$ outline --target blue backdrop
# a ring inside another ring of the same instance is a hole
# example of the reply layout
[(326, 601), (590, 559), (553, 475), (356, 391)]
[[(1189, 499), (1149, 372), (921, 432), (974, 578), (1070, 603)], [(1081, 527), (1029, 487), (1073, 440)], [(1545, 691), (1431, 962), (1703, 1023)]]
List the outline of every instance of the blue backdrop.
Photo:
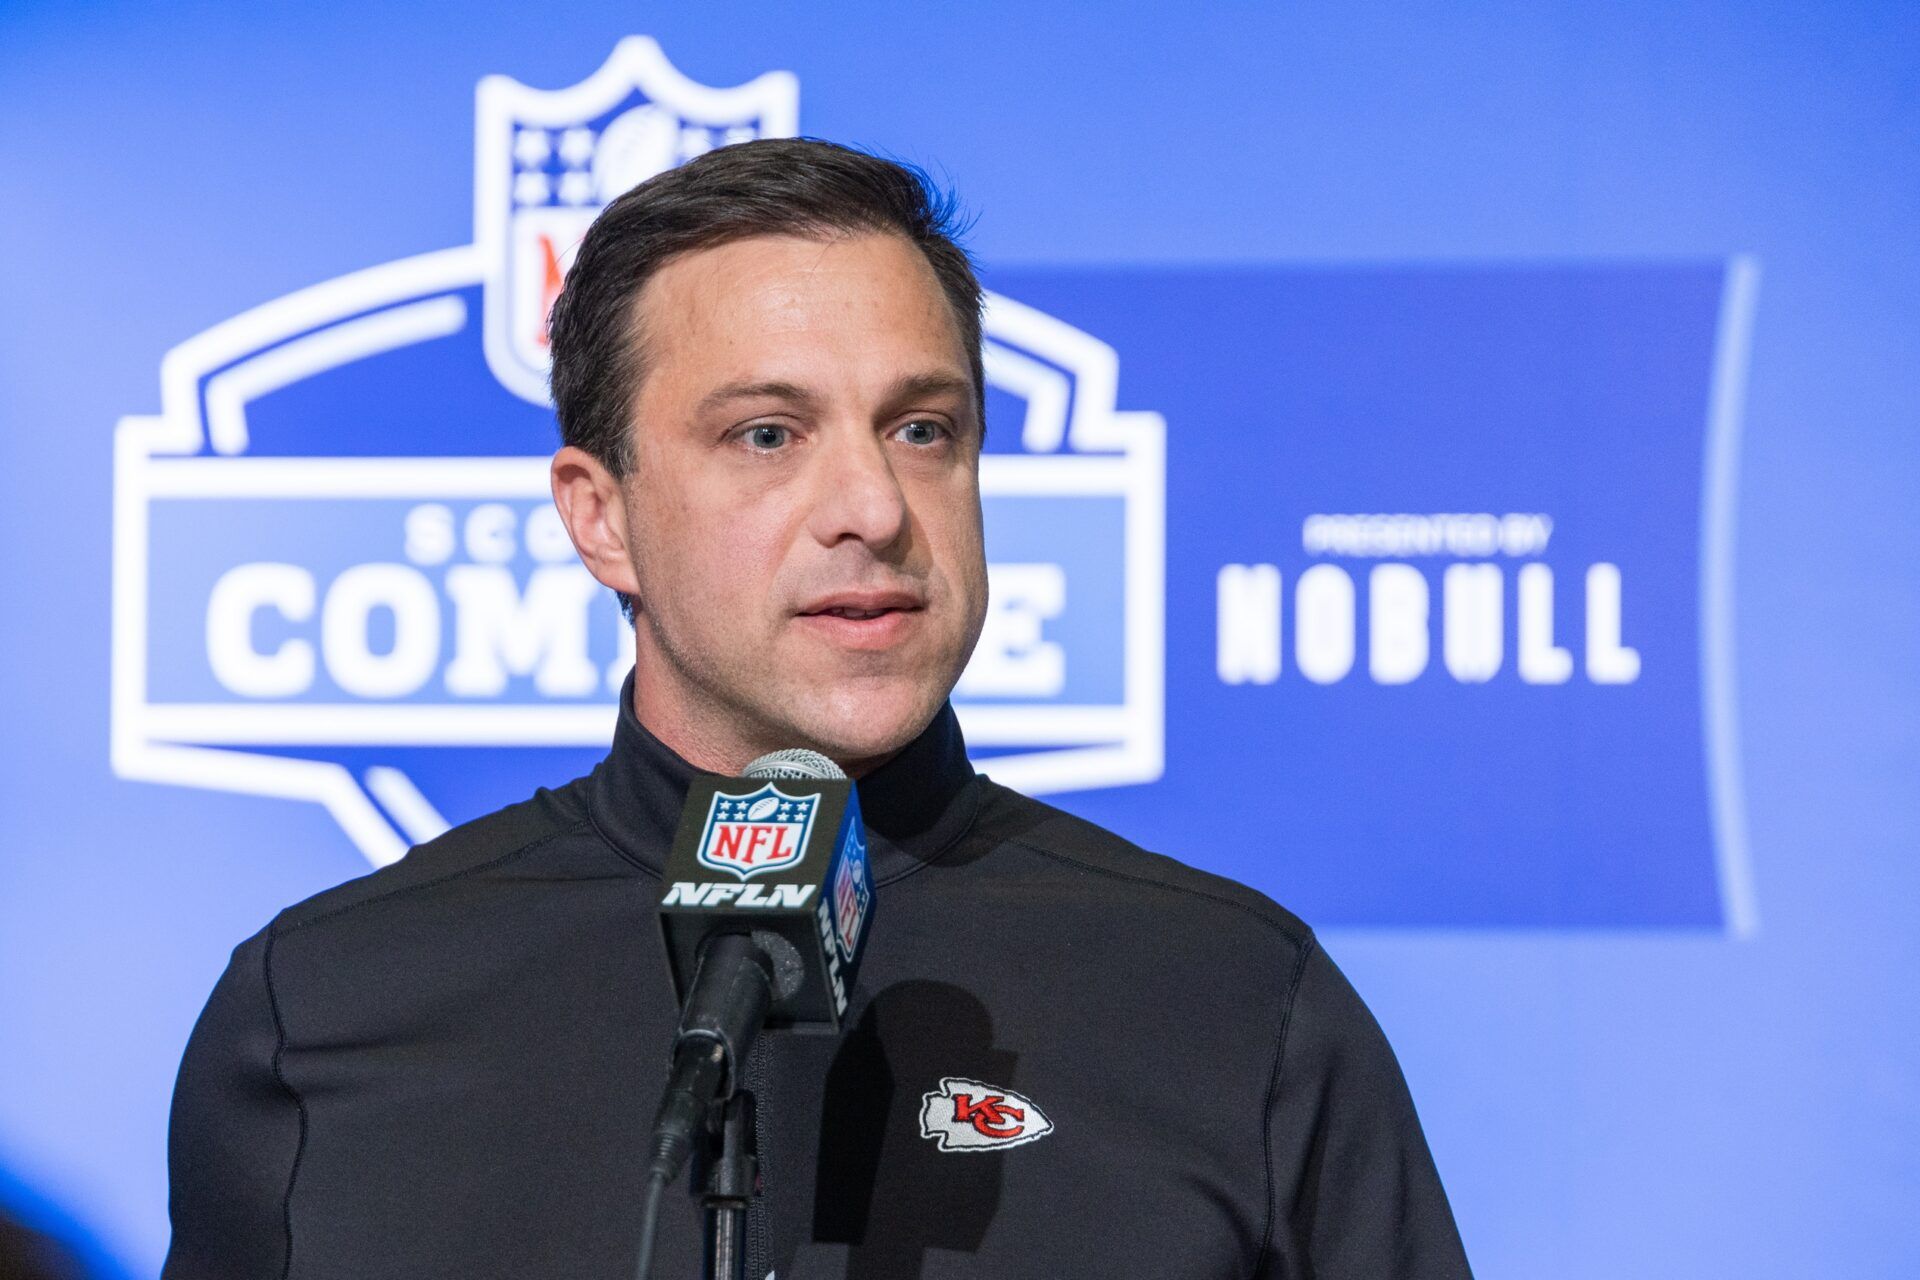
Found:
[(610, 190), (703, 147), (796, 129), (920, 161), (961, 191), (989, 289), (990, 454), (983, 466), (996, 611), (957, 700), (982, 767), (1162, 850), (1256, 884), (1319, 926), (1400, 1052), (1478, 1272), (1486, 1276), (1909, 1275), (1920, 1263), (1920, 1032), (1906, 978), (1920, 954), (1920, 515), (1920, 306), (1920, 22), (1908, 8), (1603, 5), (1154, 10), (995, 5), (937, 18), (870, 9), (330, 6), (323, 12), (13, 3), (0, 13), (0, 228), (0, 504), (13, 606), (0, 615), (0, 702), (10, 713), (0, 817), (0, 1206), (71, 1240), (101, 1275), (152, 1275), (165, 1248), (164, 1116), (179, 1049), (228, 949), (285, 904), (396, 856), (410, 840), (581, 770), (598, 755), (621, 649), (611, 600), (581, 586), (540, 502), (552, 421), (537, 399), (542, 260)]

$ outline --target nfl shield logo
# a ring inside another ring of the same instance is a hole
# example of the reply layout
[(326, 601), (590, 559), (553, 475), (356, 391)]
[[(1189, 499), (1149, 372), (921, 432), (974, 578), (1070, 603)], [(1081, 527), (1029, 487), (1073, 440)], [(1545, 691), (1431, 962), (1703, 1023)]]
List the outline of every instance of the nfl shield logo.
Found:
[(737, 795), (718, 791), (713, 798), (697, 854), (697, 862), (714, 870), (729, 873), (744, 881), (761, 874), (794, 866), (803, 860), (819, 795), (789, 796), (770, 783), (753, 792)]
[(836, 943), (843, 959), (850, 964), (853, 960), (871, 900), (870, 882), (864, 834), (856, 822), (836, 873), (833, 894)]
[(481, 80), (477, 98), (476, 243), (484, 262), (484, 352), (494, 374), (507, 388), (542, 407), (548, 403), (547, 317), (585, 230), (604, 206), (635, 185), (708, 150), (753, 138), (793, 136), (797, 131), (798, 80), (789, 72), (770, 72), (740, 86), (721, 89), (695, 83), (672, 66), (653, 39), (634, 37), (621, 41), (605, 64), (585, 81), (565, 89), (545, 92), (498, 74)]

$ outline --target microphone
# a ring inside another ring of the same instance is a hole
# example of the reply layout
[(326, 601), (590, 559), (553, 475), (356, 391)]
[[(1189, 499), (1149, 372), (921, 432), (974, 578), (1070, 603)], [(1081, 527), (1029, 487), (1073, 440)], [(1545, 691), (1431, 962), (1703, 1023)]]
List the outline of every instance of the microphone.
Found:
[(713, 1106), (733, 1099), (749, 1049), (763, 1026), (838, 1033), (873, 915), (873, 886), (855, 784), (829, 759), (813, 751), (787, 748), (755, 759), (740, 779), (701, 774), (691, 785), (664, 868), (660, 921), (670, 974), (683, 1011), (671, 1052), (672, 1065), (649, 1147), (648, 1187), (638, 1275), (646, 1275), (660, 1194), (684, 1166)]
[(743, 934), (751, 938), (766, 961), (771, 991), (765, 1026), (839, 1032), (872, 912), (873, 894), (864, 830), (854, 785), (829, 758), (806, 749), (771, 752), (748, 765), (743, 779), (700, 775), (689, 789), (677, 834), (664, 866), (660, 921), (675, 992), (682, 1002), (684, 1036), (706, 948), (719, 936)]

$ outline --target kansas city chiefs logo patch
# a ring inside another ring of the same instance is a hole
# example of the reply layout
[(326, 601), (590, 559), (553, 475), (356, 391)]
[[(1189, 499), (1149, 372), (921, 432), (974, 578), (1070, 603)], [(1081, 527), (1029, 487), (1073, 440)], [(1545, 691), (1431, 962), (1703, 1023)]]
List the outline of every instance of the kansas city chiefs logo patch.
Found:
[(921, 1137), (936, 1140), (940, 1151), (977, 1151), (1004, 1148), (1038, 1140), (1052, 1130), (1053, 1124), (1031, 1100), (1011, 1090), (963, 1078), (943, 1077), (938, 1090), (925, 1093), (920, 1118)]

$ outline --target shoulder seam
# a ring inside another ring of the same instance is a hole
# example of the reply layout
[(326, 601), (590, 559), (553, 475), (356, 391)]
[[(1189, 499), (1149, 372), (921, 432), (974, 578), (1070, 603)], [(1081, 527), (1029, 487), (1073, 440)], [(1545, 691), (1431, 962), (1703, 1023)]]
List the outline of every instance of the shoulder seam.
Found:
[(1308, 969), (1308, 961), (1319, 944), (1317, 939), (1309, 935), (1298, 959), (1294, 961), (1294, 972), (1286, 985), (1286, 1010), (1281, 1015), (1281, 1033), (1273, 1045), (1273, 1069), (1267, 1073), (1267, 1101), (1261, 1110), (1260, 1129), (1260, 1146), (1267, 1173), (1267, 1225), (1260, 1235), (1260, 1255), (1253, 1260), (1256, 1280), (1267, 1273), (1267, 1251), (1273, 1247), (1273, 1226), (1279, 1217), (1279, 1206), (1275, 1201), (1277, 1189), (1273, 1183), (1273, 1099), (1281, 1087), (1281, 1063), (1286, 1055), (1286, 1034), (1294, 1024), (1294, 1002), (1300, 998), (1300, 981)]
[(1317, 940), (1310, 935), (1297, 958), (1289, 982), (1263, 1109), (1263, 1152), (1267, 1190), (1266, 1222), (1253, 1274), (1256, 1280), (1265, 1273), (1277, 1217), (1276, 1190), (1272, 1158), (1272, 1135), (1273, 1107), (1279, 1084), (1282, 1064), (1291, 1021), (1306, 963), (1317, 946)]
[(292, 1198), (308, 1138), (309, 1112), (301, 1095), (284, 1074), (283, 1061), (289, 1039), (273, 981), (273, 949), (278, 937), (343, 915), (357, 909), (445, 883), (498, 866), (560, 838), (588, 828), (590, 824), (583, 820), (521, 845), (487, 861), (415, 884), (400, 886), (392, 890), (283, 925), (285, 912), (268, 926), (263, 951), (263, 979), (276, 1037), (271, 1063), (273, 1078), (296, 1105), (299, 1123), (298, 1140), (283, 1199), (282, 1216), (286, 1246), (280, 1280), (290, 1277), (293, 1253)]
[(584, 818), (570, 825), (546, 834), (481, 863), (451, 871), (429, 880), (398, 886), (375, 896), (348, 903), (291, 923), (276, 932), (288, 933), (333, 919), (363, 907), (391, 900), (412, 893), (426, 890), (471, 875), (493, 869), (562, 837), (578, 834), (591, 828), (590, 822)]
[(285, 1248), (281, 1273), (282, 1280), (290, 1275), (293, 1250), (292, 1198), (308, 1135), (308, 1112), (303, 1098), (284, 1075), (282, 1064), (287, 1042), (285, 1026), (274, 987), (272, 969), (273, 945), (278, 935), (276, 929), (269, 925), (263, 947), (262, 976), (276, 1036), (275, 1047), (271, 1060), (271, 1069), (274, 1079), (295, 1104), (298, 1118), (298, 1137), (283, 1199), (282, 1213)]
[(899, 882), (930, 866), (938, 864), (973, 831), (984, 805), (977, 782), (981, 776), (976, 774), (975, 780), (968, 783), (963, 792), (970, 796), (971, 806), (963, 828), (944, 844), (924, 857), (913, 859), (909, 865), (885, 878), (878, 878), (873, 882), (876, 889), (889, 886)]
[(1018, 838), (1008, 837), (1002, 843), (1016, 846), (1048, 858), (1064, 862), (1093, 873), (1124, 881), (1196, 898), (1239, 911), (1283, 935), (1298, 946), (1310, 947), (1314, 940), (1310, 930), (1303, 937), (1286, 925), (1251, 906), (1227, 897), (1105, 867), (1059, 851), (1047, 849)]
[(1245, 913), (1293, 942), (1299, 948), (1282, 1005), (1283, 1011), (1265, 1096), (1262, 1121), (1263, 1164), (1266, 1182), (1266, 1212), (1260, 1248), (1255, 1257), (1253, 1277), (1263, 1275), (1277, 1218), (1276, 1192), (1272, 1162), (1272, 1108), (1278, 1085), (1287, 1037), (1304, 967), (1318, 945), (1310, 929), (1304, 936), (1250, 906), (1225, 897), (1099, 866), (1056, 850), (1045, 849), (1024, 840), (1009, 838), (1005, 843), (1109, 877), (1202, 899)]

